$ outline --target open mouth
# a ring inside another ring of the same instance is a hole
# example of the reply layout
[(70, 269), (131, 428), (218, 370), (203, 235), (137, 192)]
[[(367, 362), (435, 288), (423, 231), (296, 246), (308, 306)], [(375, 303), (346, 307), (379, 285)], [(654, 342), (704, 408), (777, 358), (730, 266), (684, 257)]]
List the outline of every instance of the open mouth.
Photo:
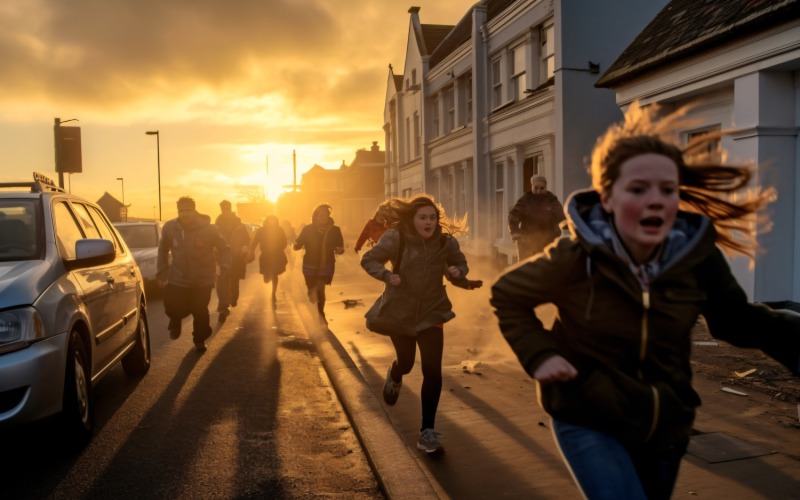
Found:
[(641, 225), (647, 228), (654, 228), (656, 229), (661, 227), (664, 223), (663, 219), (659, 217), (649, 217), (641, 220), (640, 223)]

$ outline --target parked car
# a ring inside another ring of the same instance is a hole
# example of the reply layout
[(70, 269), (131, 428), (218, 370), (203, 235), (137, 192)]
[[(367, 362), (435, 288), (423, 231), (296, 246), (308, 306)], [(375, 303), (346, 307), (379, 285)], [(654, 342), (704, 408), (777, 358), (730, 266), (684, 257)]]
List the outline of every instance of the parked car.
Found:
[(115, 227), (131, 250), (145, 282), (147, 288), (154, 290), (157, 282), (156, 274), (157, 270), (157, 261), (158, 249), (163, 223), (159, 221), (151, 222), (118, 222), (114, 223)]
[(86, 444), (94, 431), (92, 387), (120, 361), (126, 374), (139, 377), (147, 373), (151, 363), (149, 330), (142, 277), (131, 252), (98, 205), (64, 192), (44, 176), (35, 174), (33, 183), (0, 183), (0, 428), (57, 415), (68, 440)]

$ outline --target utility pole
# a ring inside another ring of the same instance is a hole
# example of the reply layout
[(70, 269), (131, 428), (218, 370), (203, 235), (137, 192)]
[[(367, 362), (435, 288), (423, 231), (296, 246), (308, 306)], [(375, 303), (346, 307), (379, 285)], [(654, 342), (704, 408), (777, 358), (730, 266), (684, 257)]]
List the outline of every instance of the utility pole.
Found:
[(296, 150), (293, 149), (293, 191), (297, 191), (296, 170)]

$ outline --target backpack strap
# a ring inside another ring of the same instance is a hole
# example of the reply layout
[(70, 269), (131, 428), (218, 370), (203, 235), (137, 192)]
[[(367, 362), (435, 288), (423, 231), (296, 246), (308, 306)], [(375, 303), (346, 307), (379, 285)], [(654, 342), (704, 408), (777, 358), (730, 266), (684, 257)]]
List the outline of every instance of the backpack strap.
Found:
[(400, 265), (402, 259), (405, 243), (405, 238), (403, 229), (398, 229), (399, 238), (399, 242), (397, 255), (395, 260), (392, 266), (392, 274), (397, 274), (397, 271), (399, 271)]

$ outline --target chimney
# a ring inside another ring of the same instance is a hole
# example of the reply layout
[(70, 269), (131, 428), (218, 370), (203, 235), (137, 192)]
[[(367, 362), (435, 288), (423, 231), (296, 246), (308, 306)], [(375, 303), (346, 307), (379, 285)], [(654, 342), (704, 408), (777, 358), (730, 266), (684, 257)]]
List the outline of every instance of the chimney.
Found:
[(378, 142), (373, 140), (371, 150), (372, 152), (376, 152), (380, 150), (379, 149)]

